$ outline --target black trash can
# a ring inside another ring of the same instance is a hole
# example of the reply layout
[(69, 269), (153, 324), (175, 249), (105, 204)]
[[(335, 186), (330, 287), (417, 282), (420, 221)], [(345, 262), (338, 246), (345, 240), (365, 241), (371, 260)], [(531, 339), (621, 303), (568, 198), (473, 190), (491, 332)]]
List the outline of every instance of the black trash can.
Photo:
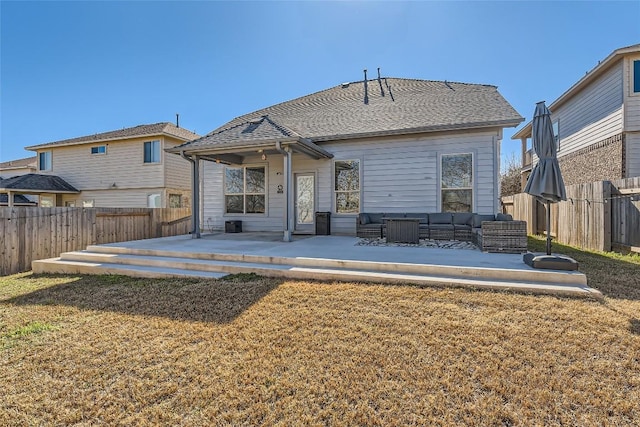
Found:
[(238, 233), (242, 232), (242, 221), (240, 220), (233, 220), (231, 221), (225, 221), (225, 233)]
[(316, 230), (315, 235), (331, 235), (331, 223), (330, 218), (331, 212), (315, 212), (315, 224)]

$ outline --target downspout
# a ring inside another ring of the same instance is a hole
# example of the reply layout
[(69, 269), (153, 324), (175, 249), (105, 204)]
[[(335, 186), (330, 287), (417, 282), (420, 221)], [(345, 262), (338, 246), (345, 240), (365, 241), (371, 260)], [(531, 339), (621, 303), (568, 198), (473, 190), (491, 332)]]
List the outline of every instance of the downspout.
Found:
[(191, 236), (192, 234), (192, 239), (201, 238), (200, 229), (199, 206), (199, 157), (195, 154), (195, 159), (184, 154), (184, 151), (180, 151), (180, 156), (192, 164), (192, 227)]
[(292, 242), (292, 232), (294, 227), (293, 196), (292, 158), (292, 154), (289, 147), (282, 148), (281, 142), (277, 141), (275, 146), (276, 150), (284, 156), (284, 174), (285, 178), (284, 183), (284, 189), (286, 204), (284, 219), (284, 232), (283, 241), (288, 242)]

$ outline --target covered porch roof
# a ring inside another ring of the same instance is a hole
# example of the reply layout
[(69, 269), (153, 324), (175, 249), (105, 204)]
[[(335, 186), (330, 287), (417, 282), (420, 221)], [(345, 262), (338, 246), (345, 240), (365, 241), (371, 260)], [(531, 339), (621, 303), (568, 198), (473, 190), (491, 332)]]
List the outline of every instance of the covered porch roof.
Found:
[(53, 175), (31, 174), (26, 174), (0, 180), (0, 193), (7, 193), (8, 202), (8, 206), (13, 206), (14, 198), (13, 196), (17, 194), (31, 194), (35, 195), (48, 194), (75, 194), (81, 192), (60, 177)]
[(200, 159), (225, 164), (242, 164), (246, 156), (257, 152), (267, 154), (284, 153), (285, 149), (304, 154), (314, 159), (333, 158), (332, 154), (294, 131), (264, 115), (212, 133), (206, 136), (178, 146), (166, 149), (167, 152), (181, 155), (196, 156)]

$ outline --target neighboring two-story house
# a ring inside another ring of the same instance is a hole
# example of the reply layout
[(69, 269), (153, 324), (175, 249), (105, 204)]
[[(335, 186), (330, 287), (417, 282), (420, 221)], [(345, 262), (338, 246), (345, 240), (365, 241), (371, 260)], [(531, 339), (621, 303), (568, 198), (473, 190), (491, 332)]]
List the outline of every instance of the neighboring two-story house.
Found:
[(191, 187), (189, 163), (178, 156), (166, 154), (164, 150), (198, 138), (197, 134), (169, 123), (156, 123), (26, 147), (37, 153), (36, 175), (57, 175), (80, 192), (50, 194), (43, 188), (39, 195), (39, 206), (108, 207), (188, 207), (190, 202)]
[(31, 173), (35, 173), (37, 169), (37, 156), (36, 156), (4, 162), (0, 162), (0, 179), (5, 179), (16, 176)]
[[(632, 46), (617, 49), (590, 71), (549, 106), (558, 146), (558, 159), (565, 183), (567, 185), (640, 176), (640, 43)], [(537, 162), (537, 158), (531, 147), (531, 123), (529, 123), (511, 137), (522, 141), (522, 156), (523, 160), (522, 179), (523, 189), (532, 168)]]

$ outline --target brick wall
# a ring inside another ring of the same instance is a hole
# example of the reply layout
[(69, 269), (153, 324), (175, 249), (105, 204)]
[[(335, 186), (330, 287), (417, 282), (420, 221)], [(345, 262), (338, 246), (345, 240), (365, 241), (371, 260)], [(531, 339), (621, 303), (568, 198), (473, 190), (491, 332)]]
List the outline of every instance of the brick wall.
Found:
[(622, 134), (617, 135), (565, 156), (559, 158), (559, 166), (566, 186), (571, 185), (606, 180), (612, 180), (624, 178), (624, 147)]

